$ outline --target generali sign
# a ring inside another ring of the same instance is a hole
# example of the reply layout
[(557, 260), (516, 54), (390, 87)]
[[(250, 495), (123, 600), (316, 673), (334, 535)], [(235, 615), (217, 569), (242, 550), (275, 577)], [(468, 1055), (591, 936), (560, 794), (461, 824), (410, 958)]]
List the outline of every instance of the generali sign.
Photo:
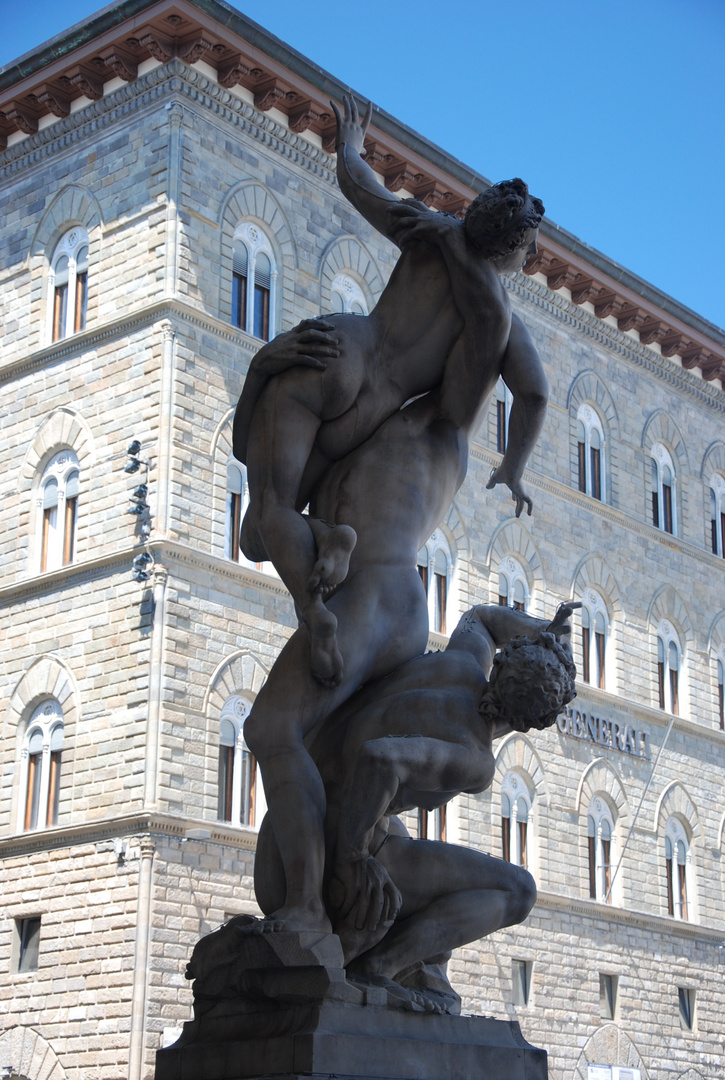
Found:
[(565, 712), (558, 716), (557, 725), (561, 733), (586, 741), (632, 756), (651, 760), (649, 738), (647, 733), (625, 723), (597, 716), (568, 706)]

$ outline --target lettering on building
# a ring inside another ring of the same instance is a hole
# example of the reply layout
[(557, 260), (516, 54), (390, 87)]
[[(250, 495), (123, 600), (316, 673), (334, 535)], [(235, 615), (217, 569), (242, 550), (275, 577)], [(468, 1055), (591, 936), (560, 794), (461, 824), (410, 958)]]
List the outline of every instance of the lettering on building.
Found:
[(586, 741), (633, 756), (651, 760), (649, 737), (647, 733), (624, 723), (596, 716), (568, 706), (565, 712), (557, 717), (557, 726), (562, 734), (567, 734)]

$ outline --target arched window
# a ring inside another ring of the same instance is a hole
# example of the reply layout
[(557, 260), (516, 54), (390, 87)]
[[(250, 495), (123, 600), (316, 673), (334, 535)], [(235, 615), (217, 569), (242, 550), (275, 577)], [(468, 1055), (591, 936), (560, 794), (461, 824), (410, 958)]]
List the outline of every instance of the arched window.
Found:
[(350, 276), (344, 273), (335, 275), (331, 284), (331, 309), (333, 313), (350, 313), (364, 315), (368, 314), (366, 299), (358, 283)]
[(725, 479), (719, 474), (715, 474), (710, 482), (711, 544), (711, 550), (715, 554), (725, 558)]
[(243, 465), (230, 456), (227, 463), (226, 541), (225, 545), (227, 557), (238, 563), (242, 557), (240, 546), (240, 534), (242, 521), (247, 502), (246, 471)]
[(588, 847), (589, 897), (605, 903), (611, 903), (612, 869), (613, 864), (612, 851), (614, 832), (614, 823), (607, 803), (601, 797), (595, 797), (590, 805), (587, 821)]
[(86, 324), (88, 289), (88, 262), (89, 240), (87, 230), (82, 226), (76, 226), (63, 235), (56, 247), (51, 260), (48, 280), (49, 290), (50, 340), (54, 342), (85, 329)]
[(513, 398), (511, 392), (502, 379), (498, 380), (496, 391), (496, 446), (499, 453), (504, 454), (508, 445), (508, 430)]
[(581, 676), (582, 680), (601, 689), (606, 689), (606, 651), (608, 635), (608, 619), (607, 608), (601, 595), (595, 589), (587, 589), (582, 598), (581, 621), (582, 633)]
[(528, 843), (529, 822), (531, 811), (531, 800), (521, 777), (514, 773), (509, 773), (504, 779), (501, 791), (501, 820), (502, 856), (505, 860), (526, 868), (529, 860)]
[(658, 708), (679, 716), (680, 682), (680, 675), (682, 656), (682, 651), (678, 637), (671, 624), (664, 620), (658, 625), (657, 633)]
[(671, 456), (662, 443), (656, 443), (653, 447), (651, 453), (651, 496), (652, 522), (655, 527), (674, 535), (676, 534), (676, 495), (675, 472)]
[(256, 224), (244, 222), (235, 229), (233, 241), (232, 305), (232, 323), (249, 334), (266, 341), (275, 335), (274, 319), (276, 284), (277, 275), (272, 248), (266, 235)]
[(55, 455), (45, 467), (40, 482), (37, 503), (38, 510), (39, 568), (41, 572), (69, 564), (74, 560), (79, 484), (79, 462), (74, 450), (66, 449)]
[(519, 562), (511, 556), (507, 556), (501, 563), (499, 569), (499, 577), (498, 600), (499, 606), (508, 606), (520, 611), (525, 611), (529, 600), (528, 582), (523, 569)]
[(605, 501), (605, 442), (603, 426), (597, 413), (590, 405), (584, 404), (579, 407), (577, 414), (578, 462), (578, 484), (579, 490), (601, 501)]
[(688, 920), (688, 888), (689, 866), (691, 858), (687, 834), (683, 825), (677, 818), (670, 818), (665, 829), (665, 864), (668, 914), (682, 920)]
[(62, 708), (56, 700), (47, 700), (37, 707), (31, 716), (26, 731), (22, 749), (21, 800), (20, 831), (27, 831), (56, 825), (58, 821), (62, 749), (64, 728)]
[(237, 695), (228, 699), (222, 709), (220, 723), (218, 775), (218, 819), (238, 826), (255, 824), (256, 761), (244, 742), (243, 731), (244, 723), (251, 709), (251, 703), (244, 697)]
[(453, 560), (449, 546), (442, 532), (436, 530), (427, 543), (419, 552), (417, 561), (418, 571), (425, 587), (428, 600), (429, 622), (431, 630), (442, 635), (446, 635), (448, 619), (447, 614), (453, 570)]

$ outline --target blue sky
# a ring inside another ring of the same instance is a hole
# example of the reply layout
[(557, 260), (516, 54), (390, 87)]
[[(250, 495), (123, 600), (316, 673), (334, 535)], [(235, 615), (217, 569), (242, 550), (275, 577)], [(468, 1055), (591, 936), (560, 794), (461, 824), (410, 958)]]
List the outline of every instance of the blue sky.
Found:
[[(543, 201), (552, 220), (721, 327), (725, 327), (725, 210), (722, 197), (725, 161), (725, 7), (723, 0), (608, 0), (607, 5), (570, 0), (449, 0), (444, 5), (438, 0), (371, 0), (346, 6), (339, 1), (239, 0), (236, 7), (353, 88), (493, 181), (520, 174)], [(0, 0), (0, 66), (100, 9), (95, 0), (31, 0), (30, 9), (14, 0)]]

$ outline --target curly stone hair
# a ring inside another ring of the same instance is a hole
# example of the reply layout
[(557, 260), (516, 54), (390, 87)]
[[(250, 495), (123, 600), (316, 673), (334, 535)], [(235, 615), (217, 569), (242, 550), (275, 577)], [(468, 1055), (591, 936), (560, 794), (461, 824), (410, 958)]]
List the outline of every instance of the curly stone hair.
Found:
[(464, 227), (469, 238), (476, 248), (487, 258), (509, 255), (525, 243), (527, 230), (538, 227), (545, 212), (544, 204), (537, 198), (530, 196), (527, 184), (519, 178), (497, 183), (477, 196), (467, 209), (464, 219)]
[(495, 656), (489, 680), (479, 705), (479, 712), (490, 720), (507, 722), (514, 730), (525, 731), (531, 728), (541, 729), (551, 726), (567, 704), (576, 696), (575, 684), (576, 670), (569, 648), (561, 644), (553, 633), (544, 630), (534, 637), (521, 637), (513, 639)]

